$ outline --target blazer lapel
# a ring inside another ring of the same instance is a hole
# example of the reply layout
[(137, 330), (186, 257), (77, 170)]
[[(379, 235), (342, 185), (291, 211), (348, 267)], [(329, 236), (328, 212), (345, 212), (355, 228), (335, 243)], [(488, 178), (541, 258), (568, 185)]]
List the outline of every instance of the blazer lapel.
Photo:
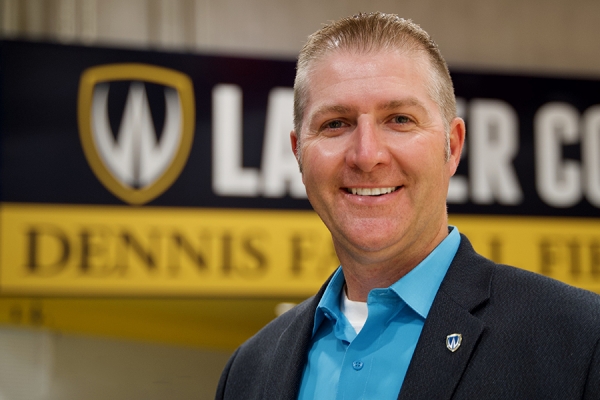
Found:
[[(484, 330), (484, 323), (472, 313), (475, 309), (482, 306), (489, 298), (494, 263), (476, 254), (466, 237), (462, 236), (461, 244), (436, 297), (429, 313), (409, 367), (398, 400), (428, 399), (445, 400), (451, 398), (460, 380)], [(463, 337), (460, 347), (453, 352), (446, 347), (446, 337), (452, 334), (459, 334)]]
[(300, 386), (306, 360), (311, 343), (315, 311), (329, 281), (329, 278), (319, 292), (310, 300), (296, 307), (298, 309), (287, 311), (297, 313), (285, 331), (281, 334), (273, 352), (274, 356), (269, 370), (264, 373), (268, 374), (265, 392), (263, 400), (269, 399), (276, 400), (296, 400)]

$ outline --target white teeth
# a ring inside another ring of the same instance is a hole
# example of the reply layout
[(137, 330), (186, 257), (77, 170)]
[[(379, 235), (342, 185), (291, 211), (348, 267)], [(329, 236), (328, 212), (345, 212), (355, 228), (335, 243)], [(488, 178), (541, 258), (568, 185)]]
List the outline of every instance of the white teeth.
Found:
[(347, 190), (351, 193), (355, 195), (366, 196), (376, 196), (390, 193), (396, 190), (398, 188), (396, 187), (387, 187), (385, 188), (348, 188)]

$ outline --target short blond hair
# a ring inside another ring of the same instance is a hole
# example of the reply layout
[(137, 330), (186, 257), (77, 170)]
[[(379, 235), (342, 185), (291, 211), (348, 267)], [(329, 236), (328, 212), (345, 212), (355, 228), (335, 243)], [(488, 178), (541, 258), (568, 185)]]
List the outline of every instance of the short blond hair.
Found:
[[(443, 119), (446, 135), (448, 135), (451, 121), (456, 117), (456, 102), (453, 85), (446, 62), (441, 54), (438, 47), (426, 31), (410, 20), (403, 19), (394, 14), (377, 13), (362, 13), (331, 22), (311, 35), (299, 54), (294, 89), (294, 127), (299, 143), (304, 113), (308, 99), (308, 77), (315, 62), (322, 59), (333, 51), (357, 51), (363, 53), (382, 51), (401, 50), (416, 53), (424, 53), (430, 75), (427, 89), (432, 100), (438, 105)], [(446, 156), (449, 156), (449, 143), (447, 143)]]

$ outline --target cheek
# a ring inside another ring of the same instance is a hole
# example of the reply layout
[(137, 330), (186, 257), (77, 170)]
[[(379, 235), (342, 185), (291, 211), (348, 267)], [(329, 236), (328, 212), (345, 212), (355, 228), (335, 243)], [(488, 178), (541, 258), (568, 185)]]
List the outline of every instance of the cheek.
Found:
[(388, 146), (396, 161), (403, 169), (410, 170), (419, 170), (430, 164), (433, 156), (431, 148), (432, 143), (428, 143), (418, 137), (412, 137), (414, 138), (392, 141)]
[(344, 160), (345, 153), (343, 141), (338, 138), (328, 138), (320, 137), (308, 140), (307, 140), (302, 149), (304, 168), (310, 167), (314, 170), (323, 171), (328, 168), (332, 168), (339, 162)]
[(445, 141), (424, 136), (416, 135), (408, 141), (397, 146), (397, 150), (402, 153), (405, 158), (409, 159), (414, 163), (418, 165), (427, 164), (431, 166), (445, 164)]

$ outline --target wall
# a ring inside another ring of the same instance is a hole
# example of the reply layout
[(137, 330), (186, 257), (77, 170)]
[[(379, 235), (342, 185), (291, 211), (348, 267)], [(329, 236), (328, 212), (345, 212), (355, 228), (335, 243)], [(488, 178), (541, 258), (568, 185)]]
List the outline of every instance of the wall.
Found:
[(600, 76), (600, 52), (596, 45), (596, 38), (600, 36), (600, 27), (596, 20), (600, 12), (600, 2), (592, 0), (381, 0), (307, 1), (276, 0), (0, 0), (1, 30), (4, 37), (50, 38), (69, 42), (149, 48), (166, 48), (180, 50), (269, 56), (293, 59), (307, 36), (326, 21), (361, 11), (379, 11), (397, 13), (422, 25), (438, 43), (452, 67)]
[(9, 327), (0, 330), (0, 400), (78, 400), (131, 399), (150, 400), (175, 399), (212, 399), (217, 380), (227, 358), (227, 353), (204, 350), (86, 336), (67, 335), (41, 330), (27, 330)]
[[(0, 31), (2, 38), (19, 38), (105, 46), (242, 55), (289, 59), (294, 59), (307, 35), (319, 28), (323, 22), (360, 11), (394, 12), (416, 21), (432, 34), (452, 68), (573, 76), (600, 77), (600, 52), (598, 48), (600, 4), (597, 0), (351, 0), (112, 0), (0, 0)], [(0, 400), (39, 399), (93, 399), (212, 398), (217, 376), (230, 353), (157, 344), (65, 334), (42, 330), (29, 330), (0, 327)]]

